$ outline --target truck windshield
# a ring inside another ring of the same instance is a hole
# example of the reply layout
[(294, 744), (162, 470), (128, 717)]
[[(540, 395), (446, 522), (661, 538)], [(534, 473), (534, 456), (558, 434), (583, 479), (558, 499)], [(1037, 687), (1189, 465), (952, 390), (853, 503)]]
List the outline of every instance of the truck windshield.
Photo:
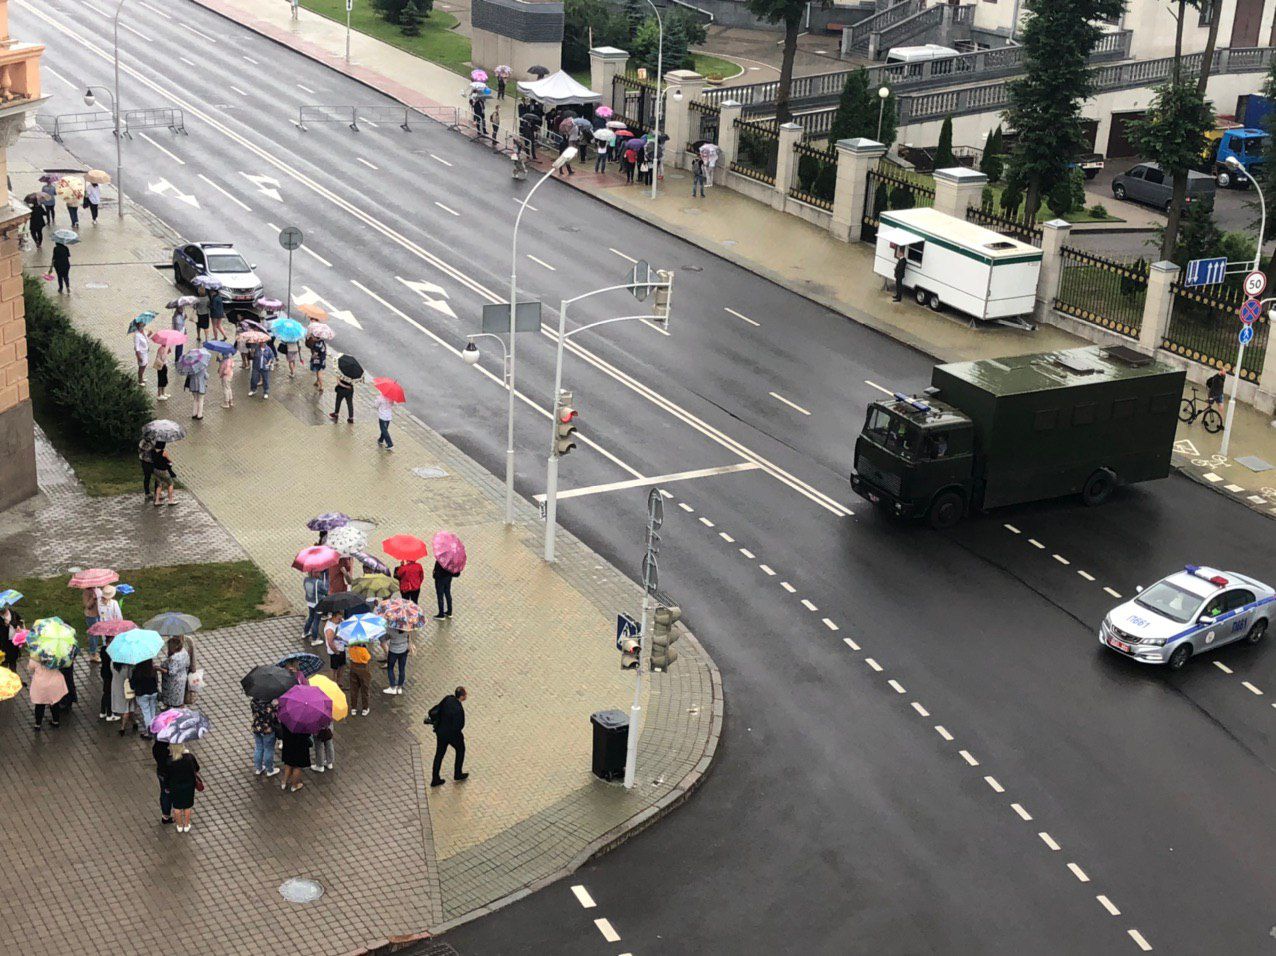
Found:
[(1135, 600), (1137, 604), (1180, 623), (1185, 623), (1193, 619), (1201, 600), (1197, 595), (1166, 581), (1161, 581), (1143, 591)]
[(1237, 140), (1236, 151), (1239, 155), (1247, 157), (1257, 158), (1263, 155), (1266, 151), (1269, 137), (1264, 136), (1260, 137), (1249, 137)]
[(881, 446), (904, 457), (915, 457), (920, 444), (920, 429), (912, 423), (877, 406), (872, 406), (869, 411), (865, 427), (865, 435)]

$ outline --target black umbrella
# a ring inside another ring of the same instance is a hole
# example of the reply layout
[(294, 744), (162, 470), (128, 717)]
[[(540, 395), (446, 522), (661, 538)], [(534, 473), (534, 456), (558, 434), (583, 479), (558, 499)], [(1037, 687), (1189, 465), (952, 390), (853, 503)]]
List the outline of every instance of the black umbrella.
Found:
[(255, 700), (264, 702), (275, 700), (296, 684), (295, 675), (284, 668), (274, 665), (260, 665), (255, 667), (241, 679), (241, 686), (246, 694)]
[(366, 597), (355, 592), (346, 591), (328, 595), (317, 603), (317, 610), (324, 612), (330, 612), (337, 611), (345, 615), (352, 613), (364, 613), (370, 610)]
[(352, 380), (359, 380), (364, 374), (364, 370), (360, 363), (354, 356), (348, 354), (344, 354), (338, 358), (338, 368), (341, 374)]
[(540, 65), (535, 65), (528, 68), (527, 72), (532, 75), (542, 78), (551, 72), (548, 68)]
[(196, 632), (201, 626), (201, 621), (197, 617), (179, 612), (166, 611), (152, 618), (145, 623), (144, 627), (157, 632), (166, 637), (187, 635)]

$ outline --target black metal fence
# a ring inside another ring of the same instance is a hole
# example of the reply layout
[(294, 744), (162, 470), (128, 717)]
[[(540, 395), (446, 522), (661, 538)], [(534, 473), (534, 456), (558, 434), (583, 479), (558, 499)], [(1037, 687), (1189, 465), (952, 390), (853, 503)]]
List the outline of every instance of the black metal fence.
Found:
[[(617, 118), (626, 122), (630, 130), (636, 134), (641, 135), (654, 129), (656, 114), (656, 99), (657, 93), (655, 84), (631, 74), (616, 74), (613, 78), (613, 101), (616, 105)], [(661, 114), (665, 115), (663, 108)]]
[[(1207, 291), (1184, 287), (1176, 283), (1171, 285), (1172, 297), (1172, 311), (1167, 331), (1162, 342), (1162, 347), (1176, 354), (1211, 367), (1235, 365), (1239, 344), (1238, 335), (1242, 326), (1239, 317), (1239, 308), (1245, 297), (1241, 290), (1215, 286)], [(1269, 336), (1269, 321), (1265, 310), (1254, 326), (1254, 336), (1245, 350), (1241, 372), (1242, 381), (1259, 383)]]
[(1061, 275), (1054, 307), (1061, 312), (1121, 334), (1133, 337), (1139, 336), (1147, 293), (1147, 268), (1108, 259), (1064, 245), (1061, 256)]
[(1033, 220), (1023, 220), (1003, 215), (988, 207), (968, 207), (966, 215), (967, 221), (982, 225), (1001, 233), (1038, 247), (1042, 246), (1042, 227)]
[(738, 118), (735, 122), (738, 133), (736, 155), (730, 166), (731, 170), (765, 184), (774, 186), (777, 166), (779, 133), (778, 126), (774, 121), (749, 121)]
[(818, 148), (802, 142), (794, 144), (794, 152), (797, 159), (796, 184), (790, 189), (789, 196), (828, 211), (832, 210), (837, 181), (838, 153), (836, 149)]
[(698, 127), (693, 126), (692, 134), (689, 138), (689, 145), (699, 141), (711, 142), (715, 144), (719, 142), (720, 114), (720, 108), (700, 101), (693, 101), (688, 105), (692, 115), (693, 123), (698, 119)]
[(880, 213), (884, 211), (933, 206), (935, 194), (932, 178), (920, 176), (883, 162), (875, 169), (868, 172), (861, 236), (865, 242), (875, 242)]

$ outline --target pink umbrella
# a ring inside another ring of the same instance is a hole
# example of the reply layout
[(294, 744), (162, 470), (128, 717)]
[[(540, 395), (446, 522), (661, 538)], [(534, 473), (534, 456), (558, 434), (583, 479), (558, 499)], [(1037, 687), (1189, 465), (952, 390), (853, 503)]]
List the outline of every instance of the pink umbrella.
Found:
[(466, 566), (467, 556), (465, 548), (460, 540), (454, 533), (447, 531), (440, 531), (433, 536), (432, 545), (436, 560), (444, 569), (458, 576)]
[(152, 734), (157, 734), (180, 716), (184, 712), (179, 708), (172, 708), (164, 711), (159, 714), (153, 719), (149, 728)]
[(88, 630), (89, 634), (95, 636), (106, 636), (113, 637), (119, 634), (137, 627), (134, 622), (126, 620), (109, 620), (96, 622)]
[(260, 297), (255, 303), (257, 307), (267, 312), (275, 312), (280, 311), (283, 307), (283, 301), (266, 297)]
[(341, 558), (340, 554), (334, 549), (323, 545), (317, 545), (302, 549), (295, 558), (292, 567), (303, 572), (312, 572), (327, 569), (337, 564)]
[(333, 721), (333, 700), (317, 686), (297, 684), (287, 691), (278, 699), (279, 708), (278, 715), (279, 722), (295, 733), (304, 734), (313, 734), (327, 727)]
[(108, 584), (113, 584), (119, 580), (119, 576), (115, 571), (104, 568), (93, 568), (80, 571), (73, 575), (68, 583), (68, 587), (83, 589), (102, 587)]
[(595, 107), (595, 115), (605, 119), (614, 115), (614, 111), (610, 107), (604, 106)]
[(476, 69), (471, 72), (470, 76), (473, 81), (485, 83), (488, 79), (488, 74), (483, 69)]
[(158, 344), (163, 346), (170, 347), (181, 345), (185, 345), (187, 341), (187, 337), (184, 333), (171, 329), (162, 329), (151, 333), (150, 338)]
[(16, 647), (24, 646), (27, 642), (30, 633), (28, 629), (22, 629), (15, 632), (11, 638), (11, 643)]
[(242, 341), (249, 344), (259, 344), (269, 342), (271, 337), (268, 333), (251, 329), (249, 329), (238, 333), (237, 337)]
[(306, 329), (307, 336), (324, 341), (329, 341), (335, 337), (335, 333), (330, 326), (322, 322), (312, 320)]

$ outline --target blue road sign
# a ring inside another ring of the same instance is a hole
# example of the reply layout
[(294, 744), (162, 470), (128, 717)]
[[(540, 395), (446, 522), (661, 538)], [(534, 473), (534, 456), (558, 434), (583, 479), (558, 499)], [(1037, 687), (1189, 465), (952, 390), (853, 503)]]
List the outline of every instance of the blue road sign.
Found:
[(1217, 284), (1221, 283), (1225, 276), (1227, 261), (1226, 257), (1191, 260), (1188, 264), (1185, 276), (1185, 286), (1190, 287)]
[(1248, 344), (1252, 339), (1254, 334), (1254, 330), (1252, 326), (1246, 324), (1239, 332), (1239, 340), (1242, 345)]
[(1261, 305), (1258, 299), (1248, 298), (1240, 306), (1239, 313), (1241, 321), (1248, 325), (1258, 320), (1261, 314)]
[(624, 614), (617, 614), (616, 645), (617, 649), (620, 649), (620, 642), (626, 638), (631, 638), (635, 639), (639, 638), (640, 628), (639, 622), (628, 615)]

